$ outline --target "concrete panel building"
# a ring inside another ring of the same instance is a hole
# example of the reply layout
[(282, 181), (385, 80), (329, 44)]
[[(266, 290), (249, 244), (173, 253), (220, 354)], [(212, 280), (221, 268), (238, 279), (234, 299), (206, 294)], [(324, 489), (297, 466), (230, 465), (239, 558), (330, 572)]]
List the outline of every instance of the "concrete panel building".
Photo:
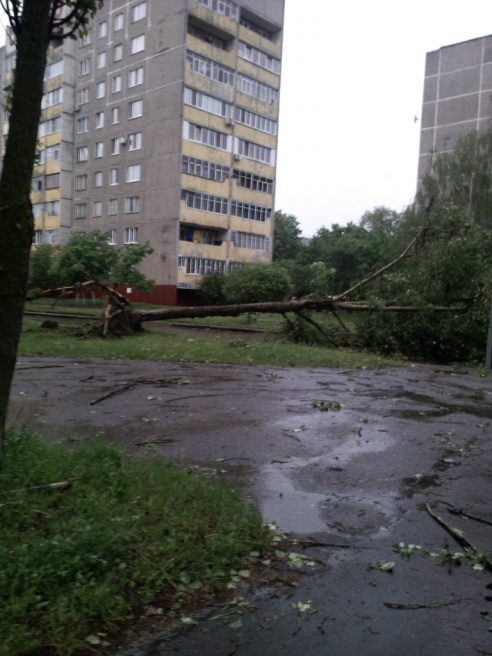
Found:
[(443, 47), (438, 50), (427, 53), (426, 62), (422, 113), (418, 175), (419, 182), (425, 174), (433, 154), (453, 150), (458, 138), (471, 131), (488, 127), (492, 118), (492, 35)]
[[(33, 174), (34, 243), (65, 243), (72, 233), (96, 230), (108, 232), (110, 243), (117, 245), (150, 242), (154, 250), (142, 265), (143, 272), (157, 282), (152, 301), (166, 303), (188, 302), (206, 272), (225, 272), (246, 262), (267, 262), (271, 261), (284, 0), (106, 0), (83, 40), (55, 43), (50, 47), (39, 136), (39, 158)], [(10, 82), (15, 64), (15, 44), (8, 41), (0, 54), (3, 64), (3, 87)], [(4, 113), (3, 138), (8, 137), (8, 113)], [(128, 296), (135, 301), (139, 297), (133, 290)]]

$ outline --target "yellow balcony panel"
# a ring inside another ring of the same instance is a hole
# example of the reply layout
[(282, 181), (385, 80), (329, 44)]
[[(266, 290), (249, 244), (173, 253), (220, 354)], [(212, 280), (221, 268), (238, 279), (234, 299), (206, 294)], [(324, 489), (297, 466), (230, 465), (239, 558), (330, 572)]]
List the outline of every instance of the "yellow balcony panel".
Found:
[(277, 136), (257, 130), (245, 125), (237, 123), (235, 129), (235, 135), (239, 138), (244, 139), (269, 148), (276, 148), (277, 144)]
[(280, 86), (280, 76), (264, 68), (254, 64), (242, 58), (238, 58), (237, 63), (237, 70), (241, 73), (270, 86), (278, 90)]
[(48, 92), (58, 88), (62, 86), (63, 82), (63, 78), (64, 79), (62, 74), (61, 74), (44, 81), (44, 88), (45, 92)]
[(247, 94), (237, 91), (236, 101), (237, 105), (246, 108), (273, 119), (278, 119), (279, 107), (279, 103), (278, 99), (270, 103), (255, 98)]
[(234, 168), (238, 170), (242, 170), (247, 172), (256, 174), (262, 177), (270, 178), (270, 179), (274, 178), (275, 168), (274, 166), (268, 165), (245, 157), (241, 157), (240, 159), (234, 161)]
[(48, 159), (42, 166), (41, 164), (42, 171), (40, 172), (47, 174), (52, 174), (57, 173), (61, 171), (61, 161), (59, 160), (50, 160)]
[(238, 23), (234, 20), (228, 17), (218, 13), (206, 7), (195, 1), (190, 3), (189, 8), (189, 15), (210, 26), (212, 26), (212, 32), (217, 30), (217, 36), (221, 36), (220, 32), (224, 32), (229, 38), (233, 38), (238, 33)]
[(234, 95), (234, 87), (212, 79), (203, 75), (198, 74), (191, 69), (191, 64), (186, 63), (185, 72), (185, 82), (187, 86), (190, 86), (204, 93), (218, 98), (227, 102), (232, 102)]
[(264, 222), (259, 221), (255, 221), (234, 216), (231, 216), (230, 221), (230, 226), (231, 230), (241, 232), (254, 233), (269, 237), (272, 235), (272, 221), (268, 220)]
[(44, 137), (44, 141), (45, 147), (47, 147), (60, 143), (61, 139), (61, 131), (57, 131), (57, 132), (48, 135)]
[(182, 188), (188, 190), (211, 194), (213, 195), (226, 197), (229, 196), (230, 187), (229, 178), (226, 179), (222, 182), (211, 180), (194, 175), (182, 174)]
[(183, 288), (192, 289), (196, 289), (200, 288), (201, 282), (203, 277), (199, 275), (193, 275), (187, 274), (182, 268), (178, 268), (177, 277), (177, 286)]
[(271, 258), (270, 253), (266, 251), (233, 247), (233, 250), (231, 250), (231, 262), (252, 263), (257, 263), (268, 264), (271, 262)]
[(187, 34), (187, 49), (219, 63), (234, 69), (236, 65), (236, 54), (234, 50), (222, 50), (205, 41), (190, 34)]
[(44, 191), (31, 191), (30, 198), (32, 204), (38, 204), (44, 201)]
[(280, 38), (278, 40), (274, 41), (262, 36), (243, 26), (239, 26), (239, 34), (238, 38), (242, 41), (279, 59), (281, 58), (282, 50), (282, 42)]
[(218, 116), (197, 108), (186, 105), (184, 105), (184, 118), (190, 122), (205, 126), (218, 131), (222, 132), (226, 134), (230, 134), (232, 130), (232, 126), (227, 126), (224, 117)]
[(201, 159), (213, 161), (213, 162), (227, 166), (230, 166), (231, 162), (231, 153), (229, 152), (209, 147), (202, 144), (184, 140), (182, 154)]
[(180, 221), (203, 227), (226, 229), (228, 228), (228, 216), (224, 214), (218, 214), (190, 208), (186, 205), (184, 201), (181, 201), (180, 214)]
[(35, 230), (39, 230), (44, 229), (46, 230), (51, 229), (58, 229), (60, 226), (60, 217), (56, 216), (49, 216), (46, 214), (44, 214), (43, 217), (36, 218), (34, 222), (34, 226)]
[(234, 199), (250, 203), (269, 207), (273, 207), (273, 195), (271, 194), (260, 192), (239, 186), (235, 180), (234, 180), (232, 188), (232, 195)]
[(227, 244), (224, 240), (221, 245), (214, 245), (204, 244), (182, 241), (180, 241), (179, 246), (180, 255), (185, 256), (224, 260), (227, 258)]
[(58, 188), (54, 189), (50, 189), (45, 191), (45, 200), (46, 202), (50, 202), (55, 201), (60, 199), (60, 190), (61, 189)]
[(45, 121), (56, 117), (60, 115), (62, 111), (62, 105), (60, 102), (59, 104), (43, 109), (42, 112), (41, 120)]

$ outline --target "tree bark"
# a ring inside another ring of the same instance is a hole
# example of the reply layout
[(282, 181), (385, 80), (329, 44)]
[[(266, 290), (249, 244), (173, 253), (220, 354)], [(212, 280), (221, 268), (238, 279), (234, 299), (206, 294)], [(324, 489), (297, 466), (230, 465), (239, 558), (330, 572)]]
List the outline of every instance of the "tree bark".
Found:
[(9, 130), (0, 182), (0, 221), (2, 236), (0, 244), (0, 451), (2, 447), (10, 387), (14, 371), (28, 277), (28, 264), (34, 224), (30, 199), (31, 179), (35, 156), (43, 90), (43, 83), (49, 39), (49, 21), (51, 0), (24, 0), (21, 27), (17, 35), (17, 61), (12, 94)]

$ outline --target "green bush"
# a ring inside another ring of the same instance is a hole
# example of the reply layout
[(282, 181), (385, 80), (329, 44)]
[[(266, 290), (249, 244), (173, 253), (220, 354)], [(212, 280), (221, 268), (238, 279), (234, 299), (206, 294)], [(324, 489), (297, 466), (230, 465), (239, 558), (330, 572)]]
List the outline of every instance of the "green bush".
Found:
[(280, 264), (247, 264), (243, 266), (234, 268), (225, 279), (224, 286), (224, 293), (226, 302), (233, 304), (255, 303), (285, 300), (292, 292), (292, 282), (288, 273)]
[(224, 286), (226, 278), (222, 273), (211, 273), (204, 276), (201, 285), (200, 292), (200, 296), (204, 299), (207, 304), (214, 305), (220, 305), (225, 304)]

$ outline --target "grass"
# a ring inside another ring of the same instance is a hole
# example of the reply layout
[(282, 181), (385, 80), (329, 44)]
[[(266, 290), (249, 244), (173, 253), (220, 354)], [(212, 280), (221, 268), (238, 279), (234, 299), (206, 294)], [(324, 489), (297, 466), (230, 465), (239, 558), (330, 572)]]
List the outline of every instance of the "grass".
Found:
[[(241, 500), (238, 493), (224, 486), (213, 485), (160, 459), (148, 460), (128, 459), (114, 446), (98, 441), (74, 450), (62, 445), (47, 445), (35, 436), (9, 432), (0, 466), (0, 655), (5, 656), (35, 653), (68, 654), (98, 642), (101, 633), (107, 633), (151, 604), (164, 614), (179, 616), (188, 596), (199, 591), (202, 601), (226, 587), (239, 569), (244, 568), (268, 548), (269, 538), (258, 511)], [(37, 487), (60, 481), (73, 481), (69, 489)]]
[(122, 339), (106, 339), (77, 337), (73, 329), (61, 327), (55, 331), (41, 329), (39, 323), (25, 320), (18, 353), (22, 355), (111, 358), (168, 361), (216, 362), (221, 363), (318, 367), (365, 367), (370, 368), (401, 364), (397, 359), (389, 360), (373, 354), (289, 343), (279, 339), (267, 338), (244, 339), (240, 336), (231, 338), (218, 332), (209, 331), (205, 334), (166, 332), (158, 333), (147, 330), (140, 334)]

